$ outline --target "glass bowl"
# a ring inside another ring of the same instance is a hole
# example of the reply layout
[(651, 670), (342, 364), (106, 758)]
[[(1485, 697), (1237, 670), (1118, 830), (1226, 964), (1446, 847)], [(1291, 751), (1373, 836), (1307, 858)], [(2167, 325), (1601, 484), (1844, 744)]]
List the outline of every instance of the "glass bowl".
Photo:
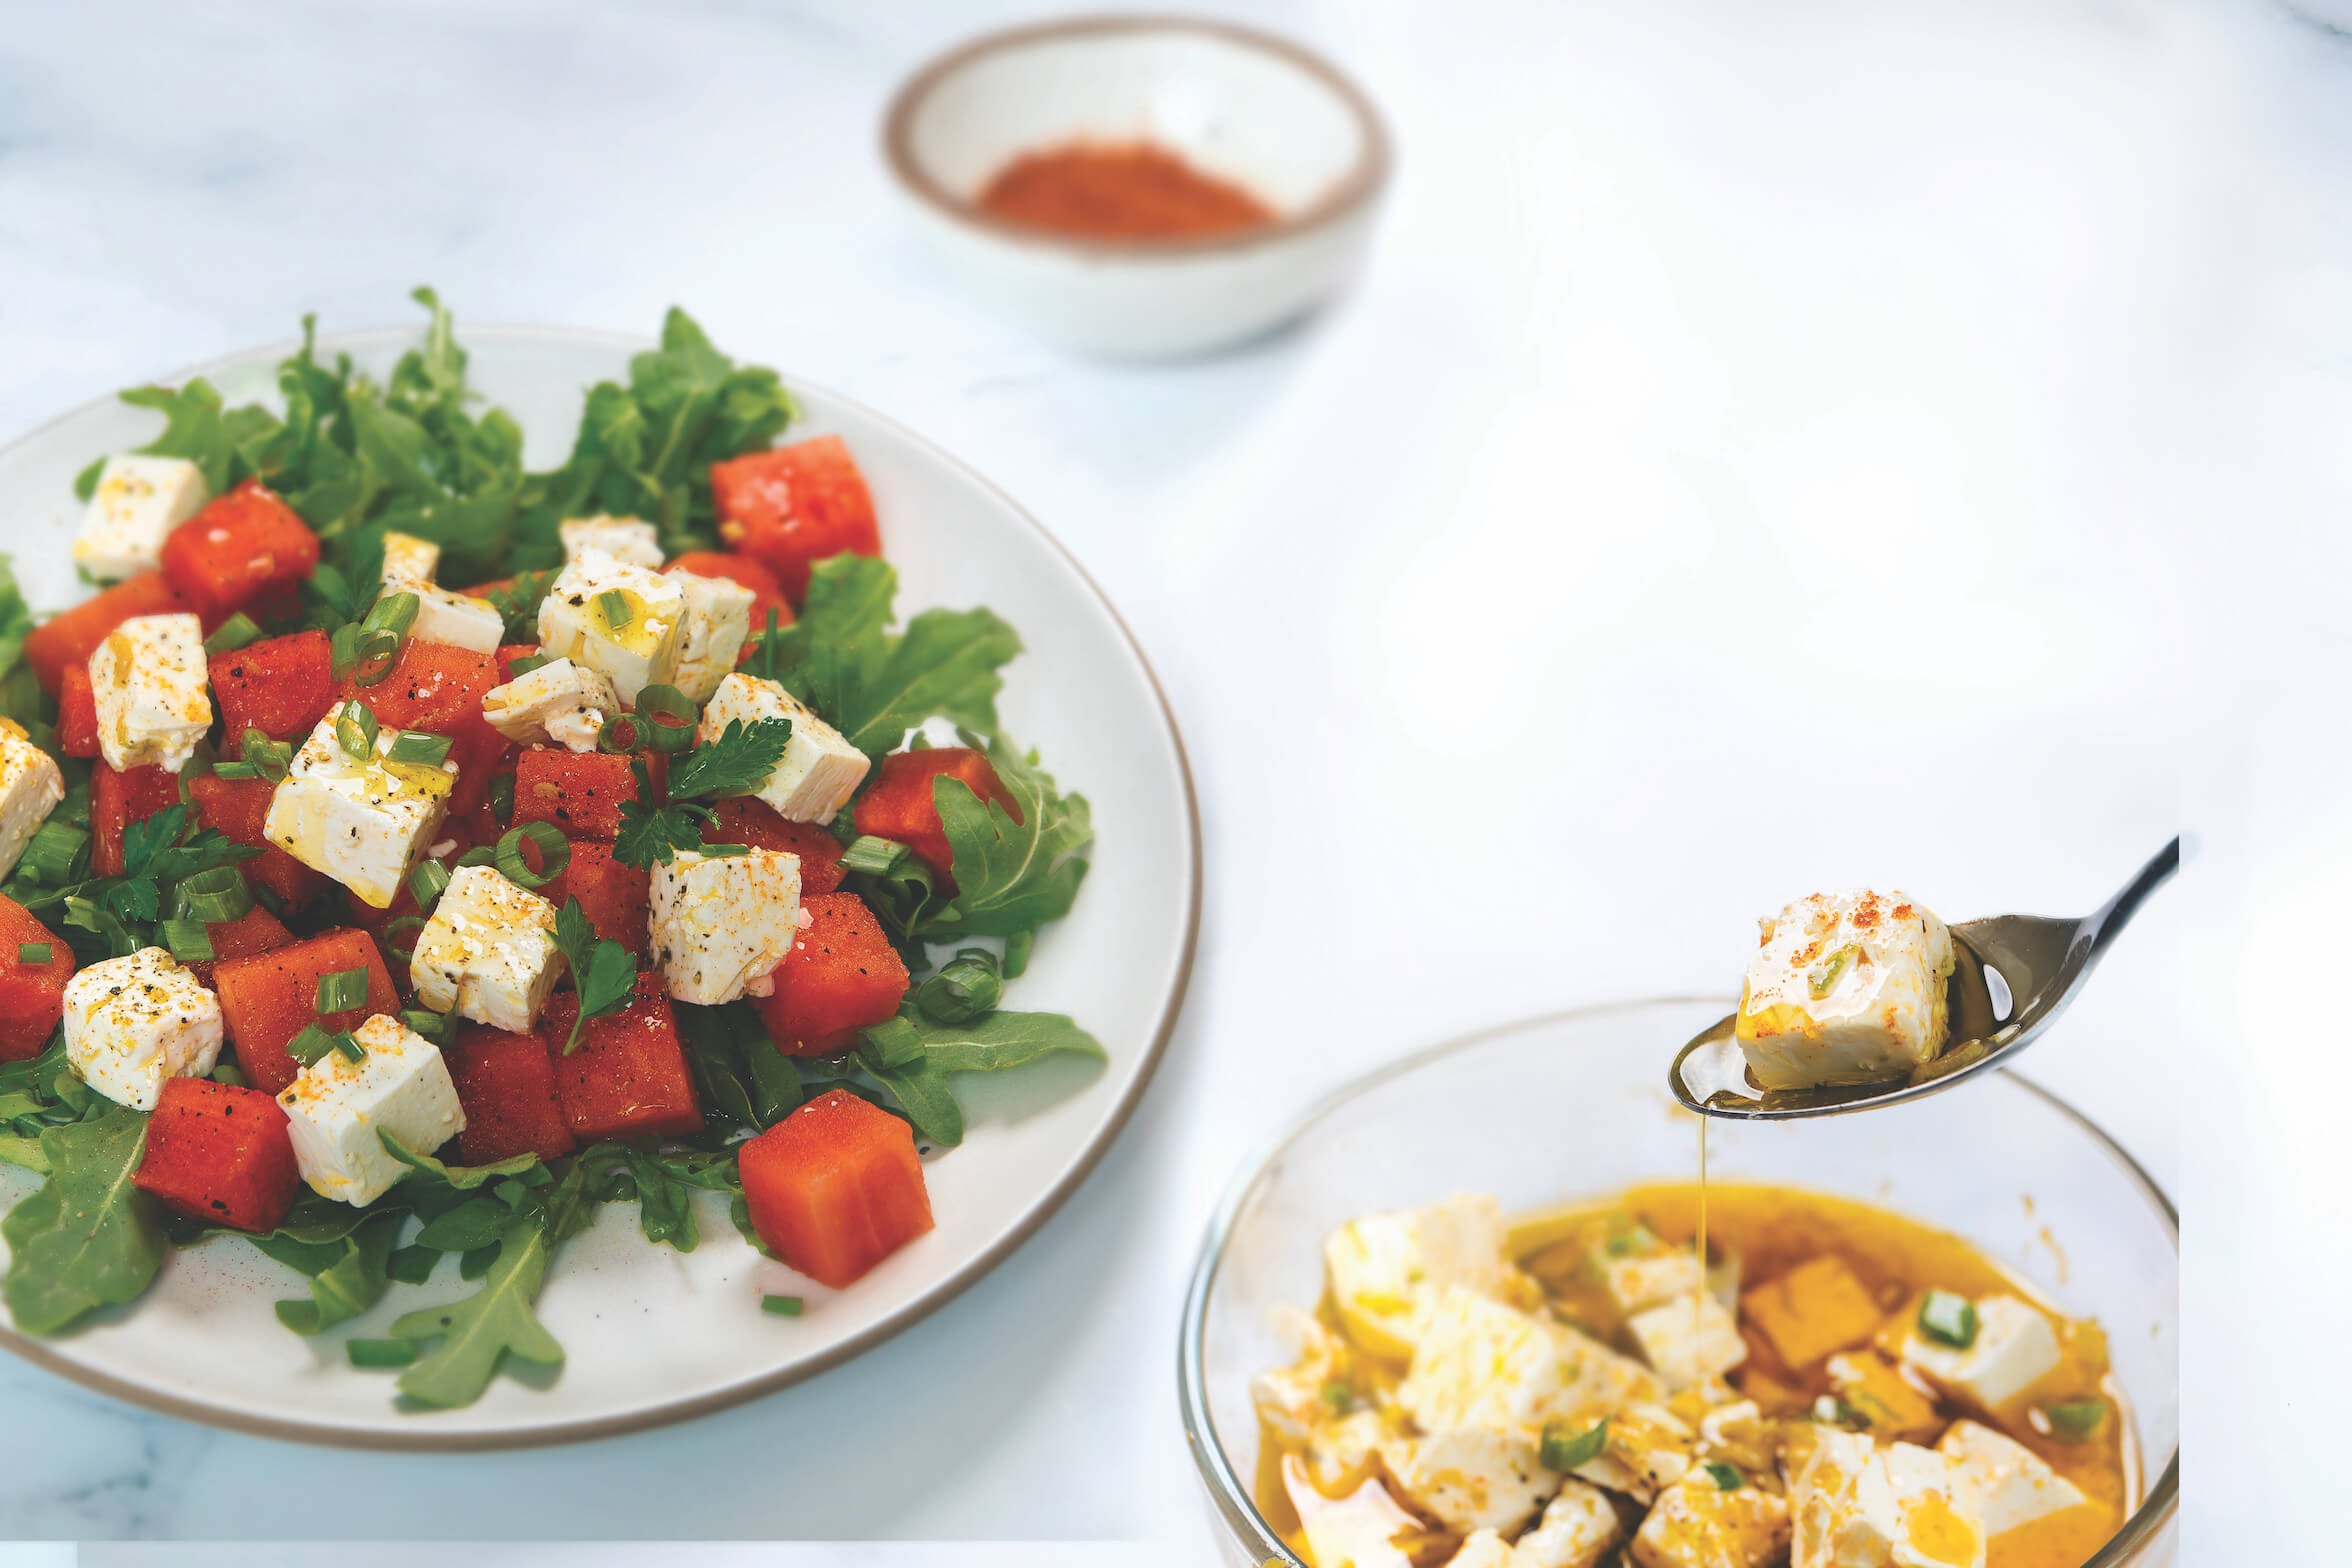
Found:
[[(1511, 1214), (1609, 1194), (1639, 1182), (1695, 1176), (1698, 1118), (1674, 1105), (1663, 1076), (1676, 1048), (1729, 1009), (1725, 999), (1669, 999), (1594, 1007), (1509, 1025), (1409, 1057), (1348, 1085), (1311, 1110), (1238, 1177), (1213, 1219), (1187, 1295), (1179, 1349), (1179, 1406), (1230, 1564), (1298, 1564), (1256, 1508), (1248, 1479), (1257, 1473), (1258, 1429), (1248, 1392), (1252, 1376), (1289, 1358), (1270, 1320), (1276, 1306), (1312, 1307), (1322, 1292), (1320, 1241), (1347, 1218), (1470, 1192), (1493, 1192)], [(1709, 1177), (1795, 1185), (1869, 1201), (1962, 1235), (2070, 1314), (2102, 1320), (2141, 1462), (2141, 1503), (2090, 1568), (2170, 1563), (2178, 1486), (2178, 1225), (2173, 1205), (2131, 1157), (2081, 1114), (2013, 1071), (1946, 1093), (1867, 1114), (1783, 1123), (1712, 1123), (1707, 1136)]]

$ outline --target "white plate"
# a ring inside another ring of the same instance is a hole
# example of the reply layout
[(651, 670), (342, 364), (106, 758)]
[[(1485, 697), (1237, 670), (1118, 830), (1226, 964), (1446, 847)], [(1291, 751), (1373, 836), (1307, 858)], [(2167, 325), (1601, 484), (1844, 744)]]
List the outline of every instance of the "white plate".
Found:
[[(390, 1377), (348, 1367), (343, 1338), (381, 1334), (401, 1310), (464, 1291), (447, 1264), (428, 1286), (402, 1287), (347, 1329), (304, 1340), (276, 1322), (272, 1301), (305, 1294), (304, 1280), (230, 1237), (172, 1256), (145, 1298), (61, 1339), (31, 1340), (0, 1324), (0, 1341), (28, 1359), (105, 1392), (178, 1415), (276, 1436), (368, 1446), (455, 1449), (572, 1440), (642, 1427), (723, 1407), (814, 1374), (876, 1344), (944, 1303), (1006, 1257), (1086, 1176), (1132, 1109), (1168, 1039), (1190, 970), (1199, 905), (1199, 827), (1179, 734), (1144, 657), (1102, 593), (1035, 520), (969, 469), (909, 431), (827, 390), (791, 382), (804, 414), (788, 435), (842, 435), (872, 486), (886, 553), (901, 575), (900, 610), (987, 604), (1018, 628), (1028, 651), (1009, 668), (1000, 710), (1008, 730), (1095, 807), (1093, 866), (1072, 917), (1041, 934), (1030, 970), (1010, 991), (1016, 1007), (1071, 1013), (1108, 1048), (1108, 1067), (1054, 1060), (996, 1080), (969, 1074), (957, 1085), (970, 1124), (966, 1142), (926, 1167), (937, 1227), (845, 1292), (829, 1292), (746, 1247), (715, 1200), (701, 1210), (702, 1246), (687, 1256), (643, 1242), (632, 1205), (613, 1205), (559, 1251), (538, 1309), (568, 1354), (560, 1374), (536, 1387), (503, 1375), (476, 1405), (449, 1413), (398, 1411)], [(76, 410), (0, 452), (0, 517), (29, 601), (47, 611), (84, 598), (66, 553), (79, 516), (70, 481), (92, 458), (151, 440), (157, 416), (109, 400)], [(621, 378), (643, 339), (560, 329), (465, 327), (473, 386), (522, 420), (531, 467), (551, 467), (567, 454), (586, 386)], [(282, 344), (197, 367), (233, 403), (274, 399), (273, 365), (290, 350)], [(322, 339), (380, 378), (416, 334), (381, 330)], [(805, 1316), (786, 1320), (758, 1310), (763, 1291), (805, 1296)], [(0, 1201), (11, 1204), (33, 1185), (25, 1172), (8, 1171)]]

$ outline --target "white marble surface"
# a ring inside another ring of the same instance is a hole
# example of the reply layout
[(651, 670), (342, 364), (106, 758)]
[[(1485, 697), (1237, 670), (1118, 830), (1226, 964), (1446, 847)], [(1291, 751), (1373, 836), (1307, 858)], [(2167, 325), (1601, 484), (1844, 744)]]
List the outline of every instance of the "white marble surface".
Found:
[[(1156, 657), (1192, 743), (1209, 835), (1210, 911), (1192, 1006), (1155, 1094), (1090, 1186), (996, 1278), (899, 1341), (802, 1389), (687, 1427), (584, 1448), (451, 1460), (295, 1450), (153, 1418), (15, 1365), (0, 1368), (0, 1534), (1137, 1538), (1197, 1542), (1205, 1525), (1173, 1410), (1173, 1327), (1196, 1235), (1233, 1164), (1316, 1093), (1382, 1058), (1479, 1024), (1579, 1001), (1728, 985), (1754, 916), (1812, 885), (1894, 879), (1949, 914), (2087, 908), (2178, 826), (2202, 827), (2208, 854), (2135, 932), (2035, 1064), (2178, 1190), (2186, 1154), (2214, 1258), (2313, 1251), (2286, 1184), (2333, 1160), (2332, 1115), (2257, 1074), (2187, 1091), (2177, 1076), (2238, 1039), (2232, 960), (2275, 1005), (2252, 914), (2341, 887), (2305, 849), (2344, 844), (2340, 682), (2311, 707), (2280, 676), (2343, 655), (2338, 611), (2352, 398), (2352, 46), (2265, 6), (2159, 0), (1669, 0), (1640, 5), (1266, 6), (1251, 13), (1328, 47), (1364, 76), (1395, 122), (1402, 169), (1371, 275), (1330, 318), (1230, 358), (1162, 369), (1102, 369), (1053, 357), (974, 309), (910, 247), (873, 147), (889, 86), (928, 51), (1021, 5), (159, 4), (15, 7), (0, 37), (0, 438), (118, 385), (286, 331), (304, 308), (348, 326), (400, 318), (409, 286), (431, 280), (467, 315), (647, 329), (681, 299), (729, 346), (850, 392), (936, 436), (1033, 507), (1094, 569)], [(2299, 1526), (2261, 1479), (2318, 1413), (2300, 1351), (2231, 1348), (2268, 1308), (2220, 1287), (2191, 1299), (2199, 1481), (2216, 1531)], [(2340, 1317), (2343, 1297), (2280, 1290), (2299, 1329)], [(2258, 786), (2258, 759), (2304, 782)]]

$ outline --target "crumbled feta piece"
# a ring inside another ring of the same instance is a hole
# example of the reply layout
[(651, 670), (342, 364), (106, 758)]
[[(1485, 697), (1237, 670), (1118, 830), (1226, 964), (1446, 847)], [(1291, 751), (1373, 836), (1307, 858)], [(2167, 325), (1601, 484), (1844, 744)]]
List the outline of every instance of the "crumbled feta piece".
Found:
[(504, 618), (495, 605), (485, 599), (452, 591), (428, 583), (411, 581), (387, 585), (388, 591), (413, 593), (419, 598), (419, 611), (407, 635), (421, 640), (449, 645), (480, 653), (494, 653), (504, 639)]
[(1704, 1276), (1694, 1247), (1660, 1249), (1626, 1256), (1600, 1258), (1599, 1265), (1603, 1290), (1622, 1315), (1628, 1318), (1651, 1307), (1673, 1300), (1688, 1300), (1701, 1290)]
[(749, 995), (772, 995), (772, 973), (788, 954), (799, 933), (800, 866), (798, 855), (753, 847), (747, 854), (717, 857), (684, 850), (653, 867), (650, 883), (650, 956), (662, 968), (667, 989), (678, 1000), (698, 1005), (719, 1005)]
[(21, 858), (33, 835), (64, 797), (62, 772), (55, 758), (31, 742), (25, 729), (13, 720), (0, 718), (0, 878), (7, 875)]
[(467, 866), (456, 869), (413, 947), (412, 982), (418, 999), (435, 1013), (455, 1010), (463, 1017), (511, 1033), (528, 1033), (560, 975), (562, 960), (552, 936), (557, 911), (548, 900), (515, 884), (491, 866)]
[(465, 1117), (449, 1071), (439, 1049), (389, 1015), (369, 1017), (352, 1035), (365, 1054), (355, 1062), (338, 1050), (328, 1050), (276, 1098), (288, 1116), (297, 1165), (304, 1180), (321, 1196), (363, 1207), (384, 1194), (409, 1169), (384, 1146), (380, 1134), (389, 1134), (415, 1153), (431, 1153), (464, 1129)]
[(1788, 1500), (1793, 1524), (1792, 1563), (1799, 1568), (1983, 1568), (1986, 1538), (1971, 1500), (1959, 1494), (1954, 1468), (1943, 1455), (1908, 1443), (1876, 1444), (1870, 1436), (1816, 1427), (1810, 1453), (1797, 1462)]
[(1657, 1383), (1644, 1371), (1564, 1325), (1513, 1309), (1457, 1284), (1444, 1290), (1426, 1311), (1408, 1372), (1396, 1391), (1397, 1403), (1428, 1433), (1477, 1424), (1537, 1429), (1552, 1418), (1573, 1419), (1611, 1408), (1629, 1398), (1654, 1397)]
[(1946, 1032), (1947, 983), (1955, 965), (1953, 940), (1942, 920), (1897, 892), (1858, 891), (1802, 898), (1762, 925), (1762, 943), (1749, 965), (1734, 1029), (1755, 1081), (1769, 1090), (1867, 1083), (1901, 1077), (1941, 1052)]
[(214, 1070), (223, 1037), (223, 1016), (216, 996), (163, 948), (153, 947), (83, 967), (67, 982), (63, 995), (63, 1029), (67, 1059), (95, 1092), (121, 1105), (148, 1112), (156, 1108), (165, 1079), (176, 1076), (202, 1077)]
[(706, 702), (726, 676), (735, 670), (738, 655), (750, 631), (750, 611), (757, 595), (731, 579), (713, 578), (673, 568), (666, 574), (679, 583), (686, 594), (686, 613), (674, 683), (691, 701)]
[(1380, 1354), (1399, 1360), (1411, 1357), (1427, 1310), (1447, 1287), (1458, 1286), (1488, 1297), (1500, 1292), (1505, 1269), (1505, 1226), (1499, 1200), (1487, 1195), (1461, 1195), (1422, 1208), (1364, 1216), (1339, 1227), (1324, 1240), (1323, 1252), (1330, 1297), (1348, 1334)]
[(1627, 1494), (1645, 1503), (1681, 1480), (1693, 1465), (1695, 1440), (1693, 1430), (1662, 1405), (1640, 1401), (1614, 1410), (1609, 1416), (1601, 1453), (1572, 1472), (1574, 1476), (1591, 1484)]
[(1384, 1451), (1399, 1435), (1376, 1409), (1360, 1408), (1315, 1429), (1306, 1449), (1305, 1460), (1313, 1483), (1328, 1494), (1350, 1490), (1375, 1473)]
[(1729, 1371), (1746, 1360), (1747, 1348), (1733, 1316), (1712, 1293), (1698, 1292), (1636, 1313), (1626, 1326), (1648, 1363), (1671, 1392), (1689, 1388)]
[(1973, 1506), (1988, 1540), (2046, 1515), (2083, 1505), (2086, 1496), (2031, 1450), (2000, 1433), (1965, 1418), (1950, 1425), (1935, 1448), (1951, 1464), (1954, 1492)]
[(430, 585), (434, 582), (442, 549), (438, 543), (395, 530), (386, 532), (383, 543), (383, 586), (388, 591), (412, 591), (420, 585)]
[(633, 704), (645, 686), (674, 682), (686, 602), (684, 589), (674, 578), (618, 559), (601, 549), (588, 549), (569, 562), (555, 580), (539, 609), (538, 628), (543, 651), (551, 657), (567, 658), (609, 676), (622, 701)]
[(1347, 1347), (1341, 1339), (1313, 1316), (1292, 1308), (1276, 1308), (1270, 1326), (1279, 1335), (1296, 1345), (1297, 1352), (1286, 1365), (1257, 1375), (1251, 1383), (1252, 1401), (1260, 1420), (1292, 1446), (1305, 1446), (1333, 1413), (1323, 1391), (1334, 1382), (1343, 1380), (1347, 1364)]
[(1642, 1568), (1766, 1568), (1780, 1560), (1790, 1540), (1790, 1509), (1786, 1500), (1751, 1483), (1725, 1490), (1702, 1468), (1662, 1492), (1630, 1543), (1630, 1556)]
[(656, 525), (639, 519), (599, 515), (560, 522), (559, 535), (566, 562), (576, 560), (590, 551), (600, 551), (630, 565), (659, 570), (664, 560)]
[(171, 531), (201, 510), (210, 497), (199, 465), (182, 458), (126, 454), (109, 458), (104, 465), (71, 553), (77, 566), (99, 581), (116, 581), (159, 568), (163, 543)]
[(1512, 1550), (1508, 1568), (1597, 1568), (1623, 1535), (1623, 1527), (1606, 1493), (1597, 1487), (1571, 1478), (1545, 1507), (1538, 1524), (1519, 1537)]
[(89, 665), (102, 755), (109, 766), (119, 770), (155, 764), (177, 774), (208, 731), (214, 718), (200, 621), (195, 614), (164, 614), (131, 618), (121, 623), (90, 656)]
[(1494, 1530), (1480, 1530), (1469, 1536), (1447, 1563), (1446, 1568), (1514, 1568), (1513, 1546)]
[(1997, 1411), (2057, 1367), (2061, 1358), (2057, 1336), (2047, 1316), (2017, 1296), (2001, 1295), (1976, 1300), (1977, 1334), (1965, 1350), (1924, 1337), (1914, 1325), (1903, 1342), (1901, 1358), (1945, 1394), (1964, 1400), (1989, 1413)]
[(703, 711), (697, 732), (698, 742), (716, 739), (733, 720), (748, 724), (771, 717), (788, 719), (792, 726), (790, 742), (776, 767), (755, 794), (788, 820), (824, 824), (849, 800), (871, 767), (868, 758), (779, 684), (732, 672), (722, 679)]
[(1410, 1503), (1458, 1532), (1465, 1534), (1484, 1529), (1512, 1532), (1531, 1517), (1559, 1480), (1541, 1465), (1537, 1434), (1505, 1426), (1480, 1424), (1451, 1427), (1414, 1438), (1400, 1439), (1383, 1446), (1382, 1457), (1391, 1477)]
[(320, 722), (295, 755), (287, 777), (274, 790), (264, 823), (265, 838), (303, 863), (343, 884), (374, 908), (390, 907), (406, 874), (433, 839), (445, 816), (457, 765), (392, 762), (388, 756), (399, 732), (388, 727), (380, 730), (372, 758), (353, 758), (341, 749), (332, 715)]
[(1342, 1565), (1346, 1568), (1412, 1568), (1411, 1560), (1395, 1541), (1405, 1533), (1423, 1534), (1426, 1527), (1392, 1498), (1381, 1481), (1373, 1478), (1345, 1497), (1329, 1498), (1315, 1488), (1295, 1454), (1282, 1459), (1283, 1487), (1298, 1516), (1311, 1559), (1318, 1564)]
[(581, 753), (596, 751), (603, 724), (621, 709), (618, 695), (605, 674), (556, 657), (483, 695), (483, 718), (504, 737), (519, 744), (555, 743)]

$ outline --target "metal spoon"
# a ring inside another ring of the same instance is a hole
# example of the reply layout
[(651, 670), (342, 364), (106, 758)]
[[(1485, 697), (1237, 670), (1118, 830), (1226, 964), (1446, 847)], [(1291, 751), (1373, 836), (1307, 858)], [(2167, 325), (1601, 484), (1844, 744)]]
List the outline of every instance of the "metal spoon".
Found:
[(2010, 914), (1952, 925), (1956, 962), (1948, 993), (1948, 1043), (1938, 1057), (1900, 1078), (1870, 1084), (1769, 1091), (1753, 1082), (1734, 1036), (1735, 1018), (1729, 1015), (1697, 1036), (1679, 1052), (1668, 1075), (1675, 1098), (1692, 1111), (1727, 1120), (1787, 1120), (1873, 1109), (1941, 1091), (1995, 1066), (2004, 1066), (2042, 1033), (2082, 986), (2093, 966), (2147, 896), (2179, 869), (2183, 841), (2176, 836), (2099, 910), (2077, 921)]

